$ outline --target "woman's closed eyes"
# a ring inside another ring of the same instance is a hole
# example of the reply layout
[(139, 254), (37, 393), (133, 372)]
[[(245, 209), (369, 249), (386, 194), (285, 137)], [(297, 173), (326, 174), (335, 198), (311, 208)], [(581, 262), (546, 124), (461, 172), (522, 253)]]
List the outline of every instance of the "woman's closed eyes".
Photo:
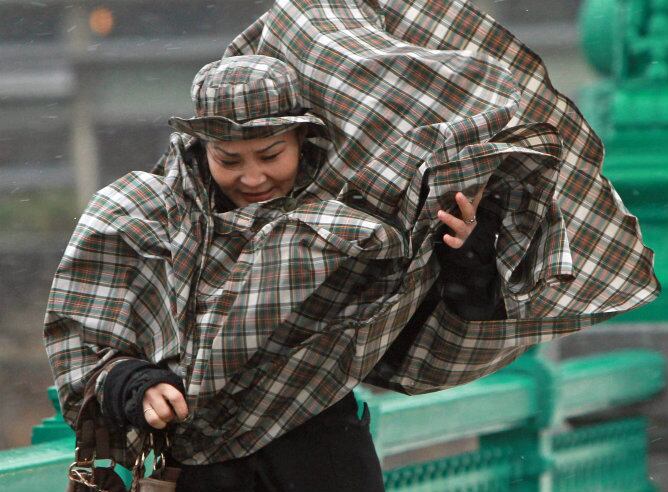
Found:
[(294, 184), (299, 164), (301, 140), (304, 134), (302, 129), (290, 131), (266, 138), (231, 141), (208, 142), (206, 146), (210, 172), (222, 192), (239, 208), (255, 202), (264, 201), (289, 194)]

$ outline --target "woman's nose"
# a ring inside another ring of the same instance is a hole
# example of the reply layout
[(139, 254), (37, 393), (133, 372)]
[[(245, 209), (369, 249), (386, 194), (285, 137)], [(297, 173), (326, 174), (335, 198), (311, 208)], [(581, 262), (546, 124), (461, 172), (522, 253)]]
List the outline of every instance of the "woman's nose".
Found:
[(255, 188), (262, 185), (267, 179), (267, 178), (263, 171), (259, 166), (255, 165), (251, 165), (245, 170), (241, 177), (241, 184), (250, 188)]

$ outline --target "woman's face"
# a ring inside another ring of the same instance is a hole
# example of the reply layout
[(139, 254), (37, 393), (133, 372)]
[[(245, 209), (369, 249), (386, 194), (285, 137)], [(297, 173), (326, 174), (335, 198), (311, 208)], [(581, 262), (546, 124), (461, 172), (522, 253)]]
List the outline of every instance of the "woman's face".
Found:
[(293, 188), (298, 170), (300, 150), (300, 135), (298, 130), (292, 130), (281, 134), (265, 138), (233, 141), (210, 141), (206, 143), (206, 151), (211, 175), (222, 191), (237, 207), (243, 207), (253, 203), (288, 195)]

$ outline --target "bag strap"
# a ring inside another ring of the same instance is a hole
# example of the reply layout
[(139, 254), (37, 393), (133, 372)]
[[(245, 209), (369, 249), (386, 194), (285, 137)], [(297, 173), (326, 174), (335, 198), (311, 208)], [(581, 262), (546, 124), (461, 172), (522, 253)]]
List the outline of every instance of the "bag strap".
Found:
[[(111, 441), (108, 426), (108, 422), (103, 416), (96, 394), (97, 381), (103, 371), (111, 369), (110, 365), (123, 360), (130, 360), (132, 357), (114, 357), (97, 370), (92, 373), (85, 387), (83, 401), (75, 423), (75, 435), (76, 439), (75, 460), (70, 466), (68, 475), (70, 480), (71, 490), (79, 490), (75, 487), (82, 485), (87, 488), (81, 490), (102, 490), (97, 483), (97, 474), (101, 469), (95, 470), (95, 459), (111, 459), (111, 465), (108, 469), (113, 475), (114, 462), (111, 450)], [(166, 433), (161, 432), (151, 432), (143, 435), (141, 449), (136, 462), (132, 470), (133, 480), (132, 491), (136, 492), (139, 481), (144, 475), (144, 461), (152, 449), (155, 455), (154, 470), (162, 475), (165, 468), (164, 452), (169, 446)], [(120, 490), (125, 490), (119, 477), (115, 476), (112, 485)]]
[[(138, 484), (140, 479), (144, 478), (145, 474), (145, 461), (151, 451), (154, 453), (153, 462), (153, 469), (151, 476), (155, 478), (161, 479), (166, 477), (166, 472), (170, 469), (166, 465), (166, 461), (164, 453), (169, 448), (170, 444), (166, 433), (161, 431), (153, 431), (143, 435), (142, 438), (141, 450), (132, 469), (133, 485), (131, 492), (135, 492), (135, 484)], [(174, 469), (172, 466), (172, 473)]]
[(74, 427), (76, 439), (75, 452), (75, 462), (81, 467), (83, 462), (89, 466), (97, 459), (111, 459), (110, 435), (107, 427), (108, 423), (102, 415), (99, 403), (96, 396), (96, 386), (97, 380), (103, 371), (107, 370), (111, 364), (123, 360), (129, 360), (133, 358), (119, 356), (111, 359), (103, 366), (94, 372), (90, 377), (85, 387), (82, 405), (78, 414)]

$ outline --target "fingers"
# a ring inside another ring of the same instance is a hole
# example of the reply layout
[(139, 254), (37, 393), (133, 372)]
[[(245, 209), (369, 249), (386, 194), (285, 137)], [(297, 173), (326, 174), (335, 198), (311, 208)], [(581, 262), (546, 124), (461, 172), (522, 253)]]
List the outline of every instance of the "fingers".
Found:
[(187, 417), (188, 411), (185, 400), (181, 392), (171, 385), (165, 383), (161, 383), (146, 390), (143, 400), (144, 416), (149, 425), (157, 429), (163, 429), (171, 422), (176, 419), (182, 420)]
[(475, 202), (473, 201), (470, 202), (463, 193), (459, 192), (455, 196), (455, 200), (459, 208), (462, 219), (465, 220), (475, 217), (476, 209)]
[(186, 419), (188, 415), (188, 408), (183, 394), (171, 385), (167, 385), (170, 389), (169, 393), (165, 395), (165, 397), (169, 403), (175, 413), (178, 420), (182, 421)]
[(464, 194), (459, 191), (455, 196), (455, 200), (460, 211), (461, 218), (442, 210), (438, 210), (438, 218), (452, 230), (455, 235), (445, 234), (442, 239), (446, 245), (454, 249), (461, 248), (464, 243), (468, 238), (475, 227), (475, 222), (471, 223), (464, 222), (475, 217), (477, 206), (482, 196), (481, 190), (471, 203)]
[(154, 409), (150, 406), (144, 409), (144, 417), (147, 423), (152, 427), (156, 429), (164, 429), (167, 425), (168, 422), (166, 422), (160, 419)]
[(485, 188), (481, 188), (480, 190), (473, 198), (470, 202), (473, 206), (474, 208), (474, 212), (477, 211), (478, 206), (482, 199), (484, 194)]
[(470, 227), (462, 220), (451, 214), (441, 210), (438, 210), (438, 217), (442, 223), (446, 224), (455, 234), (458, 238), (459, 237), (467, 235), (467, 232)]
[(462, 247), (465, 241), (457, 237), (454, 237), (448, 234), (444, 234), (443, 239), (444, 243), (451, 248), (456, 249), (458, 249)]
[(466, 224), (460, 219), (446, 212), (439, 210), (438, 215), (439, 219), (451, 229), (455, 234), (455, 236), (448, 234), (443, 235), (443, 240), (446, 245), (452, 248), (457, 249), (461, 247), (472, 231), (472, 227)]
[(158, 385), (148, 389), (145, 393), (143, 401), (144, 415), (146, 422), (152, 427), (158, 429), (162, 429), (176, 417), (170, 406), (163, 397), (159, 389), (157, 389)]

